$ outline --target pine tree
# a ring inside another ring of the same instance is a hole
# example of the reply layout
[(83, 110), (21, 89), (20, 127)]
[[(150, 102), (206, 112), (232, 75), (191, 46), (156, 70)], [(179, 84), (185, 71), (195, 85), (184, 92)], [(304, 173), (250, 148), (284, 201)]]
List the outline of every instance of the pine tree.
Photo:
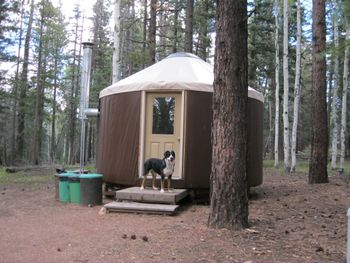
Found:
[(231, 229), (238, 228), (244, 228), (248, 226), (248, 205), (246, 172), (247, 140), (246, 119), (248, 78), (247, 29), (246, 14), (247, 16), (247, 2), (243, 0), (232, 1), (228, 0), (217, 2), (217, 27), (214, 72), (213, 113), (212, 136), (212, 168), (210, 182), (211, 192), (210, 209), (208, 223), (210, 227), (222, 227)]
[(185, 28), (185, 42), (184, 51), (187, 52), (192, 53), (193, 51), (193, 16), (194, 0), (187, 0), (186, 5), (186, 9)]
[(18, 117), (17, 136), (16, 140), (17, 142), (16, 153), (16, 157), (17, 161), (23, 161), (25, 154), (25, 128), (26, 130), (25, 121), (27, 113), (27, 93), (29, 85), (28, 80), (28, 75), (30, 60), (29, 62), (30, 50), (30, 44), (32, 35), (32, 31), (34, 11), (34, 0), (32, 0), (30, 6), (30, 10), (28, 22), (26, 31), (25, 35), (24, 46), (24, 53), (23, 57), (22, 70), (20, 74), (19, 83), (19, 88)]
[(311, 153), (309, 165), (309, 184), (320, 183), (328, 183), (327, 165), (328, 143), (328, 129), (327, 114), (326, 91), (326, 62), (325, 58), (326, 42), (325, 13), (325, 0), (313, 0), (313, 17), (312, 21), (313, 41), (312, 52), (313, 56), (312, 85), (312, 100), (311, 105), (312, 119), (311, 117), (312, 127)]

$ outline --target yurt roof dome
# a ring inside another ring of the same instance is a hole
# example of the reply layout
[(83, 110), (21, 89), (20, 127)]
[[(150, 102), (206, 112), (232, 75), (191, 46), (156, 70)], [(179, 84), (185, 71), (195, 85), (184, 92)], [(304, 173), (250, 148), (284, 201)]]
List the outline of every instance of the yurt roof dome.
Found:
[[(100, 93), (100, 98), (115, 94), (135, 91), (150, 90), (190, 90), (206, 92), (213, 92), (213, 83), (214, 79), (213, 66), (203, 60), (194, 54), (182, 52), (178, 52), (170, 55), (159, 62), (152, 65), (124, 79), (119, 81), (104, 89)], [(249, 96), (261, 101), (263, 101), (263, 95), (253, 89), (249, 88)]]

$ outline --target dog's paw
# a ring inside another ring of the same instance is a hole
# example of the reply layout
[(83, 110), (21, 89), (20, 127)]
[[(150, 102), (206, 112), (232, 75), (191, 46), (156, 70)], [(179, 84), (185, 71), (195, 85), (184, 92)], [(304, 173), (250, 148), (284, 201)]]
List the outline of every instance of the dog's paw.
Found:
[(155, 186), (151, 187), (154, 188), (152, 189), (157, 191), (160, 190), (156, 187)]
[(141, 185), (140, 190), (144, 190), (144, 187), (142, 186)]
[(164, 193), (164, 189), (161, 189), (160, 192), (163, 193)]
[(173, 193), (174, 191), (174, 189), (168, 189), (169, 194), (170, 193)]

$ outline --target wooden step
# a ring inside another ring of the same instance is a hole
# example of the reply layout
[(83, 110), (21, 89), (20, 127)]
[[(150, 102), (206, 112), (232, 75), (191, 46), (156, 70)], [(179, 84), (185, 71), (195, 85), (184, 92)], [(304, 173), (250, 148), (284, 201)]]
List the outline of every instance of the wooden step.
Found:
[(144, 203), (132, 202), (112, 202), (105, 205), (103, 206), (106, 208), (107, 212), (119, 212), (140, 213), (155, 214), (174, 215), (179, 207), (178, 205), (155, 204)]
[(175, 189), (171, 192), (165, 191), (163, 194), (159, 191), (148, 188), (142, 190), (138, 187), (132, 187), (117, 191), (115, 196), (117, 201), (125, 200), (141, 202), (149, 203), (168, 204), (174, 204), (174, 205), (180, 201), (188, 195), (188, 190), (184, 189)]

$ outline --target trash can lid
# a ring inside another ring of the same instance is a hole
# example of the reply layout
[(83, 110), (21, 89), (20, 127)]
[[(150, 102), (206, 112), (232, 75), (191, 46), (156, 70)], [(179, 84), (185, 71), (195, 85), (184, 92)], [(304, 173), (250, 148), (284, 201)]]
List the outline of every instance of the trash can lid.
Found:
[(71, 172), (68, 172), (64, 173), (58, 174), (59, 177), (68, 177), (76, 175), (75, 174)]
[(96, 174), (98, 173), (93, 174), (89, 173), (91, 174), (82, 174), (81, 173), (80, 178), (85, 179), (91, 179), (98, 178), (102, 178), (103, 175), (101, 174)]

